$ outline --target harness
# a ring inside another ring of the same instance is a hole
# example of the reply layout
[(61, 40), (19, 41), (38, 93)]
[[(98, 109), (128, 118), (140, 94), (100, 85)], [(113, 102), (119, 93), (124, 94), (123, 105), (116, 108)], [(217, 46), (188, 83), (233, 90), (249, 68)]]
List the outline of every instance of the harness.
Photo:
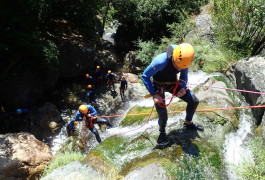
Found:
[(85, 124), (87, 128), (90, 128), (88, 129), (94, 128), (93, 119), (92, 115), (91, 117), (86, 117)]
[[(164, 89), (168, 88), (167, 85), (173, 85), (175, 84), (175, 86), (169, 88), (171, 89), (167, 89), (167, 91), (171, 91), (172, 89), (172, 95), (168, 104), (166, 104), (162, 102), (163, 103), (158, 103), (159, 106), (163, 108), (165, 108), (170, 105), (171, 101), (172, 103), (173, 98), (176, 94), (177, 88), (178, 90), (179, 82), (180, 81), (172, 82), (163, 82), (160, 84), (161, 83), (156, 83), (157, 81), (156, 82), (154, 81), (156, 84), (158, 89), (157, 90), (157, 91), (160, 96), (160, 97), (164, 97), (162, 96), (166, 90)], [(164, 98), (163, 100), (165, 100)]]

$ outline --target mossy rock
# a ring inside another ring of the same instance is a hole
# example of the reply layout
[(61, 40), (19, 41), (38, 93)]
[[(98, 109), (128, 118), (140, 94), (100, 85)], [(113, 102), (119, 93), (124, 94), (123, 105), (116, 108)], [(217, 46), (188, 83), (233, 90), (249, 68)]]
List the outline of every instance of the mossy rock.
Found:
[[(143, 123), (149, 120), (154, 120), (152, 119), (158, 118), (158, 115), (155, 107), (144, 107), (137, 105), (130, 109), (125, 118), (121, 121), (120, 126), (124, 127), (134, 125), (138, 125)], [(172, 103), (167, 107), (168, 115), (169, 117), (173, 117), (175, 113), (185, 112), (186, 104), (185, 102), (179, 101), (181, 102)]]

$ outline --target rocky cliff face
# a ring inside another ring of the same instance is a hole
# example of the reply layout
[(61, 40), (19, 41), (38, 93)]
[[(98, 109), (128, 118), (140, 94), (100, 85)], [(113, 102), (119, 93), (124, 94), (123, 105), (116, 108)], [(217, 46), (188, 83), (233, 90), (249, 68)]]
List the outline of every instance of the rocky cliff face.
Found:
[[(242, 94), (246, 99), (247, 102), (251, 105), (265, 105), (265, 85), (264, 87), (265, 81), (265, 57), (257, 56), (255, 57), (250, 57), (240, 60), (233, 65), (227, 72), (227, 75), (235, 85), (238, 89), (249, 91), (254, 91), (260, 93), (264, 93), (262, 94), (250, 93), (242, 92)], [(264, 115), (265, 108), (253, 108), (252, 111), (256, 119), (256, 124), (260, 124)]]

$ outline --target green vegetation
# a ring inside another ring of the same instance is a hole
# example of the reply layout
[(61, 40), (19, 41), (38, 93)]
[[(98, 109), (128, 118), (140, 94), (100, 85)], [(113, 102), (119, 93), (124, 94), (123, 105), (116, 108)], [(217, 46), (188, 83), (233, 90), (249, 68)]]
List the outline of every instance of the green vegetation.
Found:
[(119, 53), (125, 53), (136, 48), (135, 43), (139, 38), (143, 41), (153, 41), (159, 43), (162, 36), (163, 37), (170, 37), (170, 31), (166, 28), (168, 24), (179, 23), (186, 19), (189, 14), (194, 13), (198, 13), (200, 6), (207, 2), (206, 0), (198, 0), (188, 1), (182, 0), (178, 1), (166, 0), (130, 0), (126, 1), (120, 0), (113, 0), (112, 3), (114, 9), (116, 10), (113, 16), (120, 24), (117, 31), (116, 38), (116, 43)]
[(265, 46), (265, 38), (264, 34), (265, 32), (264, 27), (265, 9), (264, 0), (250, 0), (246, 1), (236, 0), (224, 0), (220, 1), (218, 0), (214, 0), (213, 13), (213, 19), (215, 23), (217, 28), (215, 28), (216, 36), (218, 40), (220, 45), (228, 50), (232, 50), (243, 57), (255, 55), (259, 54)]
[(45, 0), (41, 1), (33, 0), (23, 0), (16, 3), (15, 6), (13, 2), (6, 0), (0, 1), (0, 22), (1, 20), (0, 33), (1, 38), (0, 45), (0, 78), (4, 78), (18, 76), (32, 72), (40, 77), (45, 78), (43, 75), (53, 72), (54, 76), (57, 74), (59, 62), (59, 54), (58, 45), (67, 39), (74, 38), (78, 36), (82, 37), (82, 41), (98, 42), (98, 32), (101, 27), (99, 25), (99, 21), (97, 17), (99, 8), (101, 7), (101, 1), (96, 0), (74, 1), (67, 0), (63, 1), (58, 0), (54, 1)]
[(254, 137), (256, 138), (252, 139), (249, 145), (249, 147), (253, 155), (253, 160), (250, 159), (252, 158), (247, 159), (243, 162), (236, 168), (234, 169), (238, 170), (236, 172), (239, 177), (241, 177), (241, 179), (253, 179), (258, 180), (265, 179), (265, 168), (264, 170), (265, 164), (265, 153), (264, 149), (265, 145), (264, 139), (261, 137)]
[(59, 167), (64, 166), (71, 162), (75, 161), (79, 161), (84, 159), (85, 157), (85, 155), (79, 152), (73, 151), (67, 151), (63, 152), (56, 153), (52, 160), (46, 168), (45, 168), (43, 173), (42, 176), (43, 177), (49, 174), (54, 170)]
[[(135, 125), (141, 124), (147, 120), (148, 120), (149, 117), (151, 113), (151, 115), (150, 119), (154, 119), (154, 118), (158, 117), (156, 112), (155, 111), (155, 107), (152, 112), (152, 107), (145, 107), (137, 106), (137, 105), (131, 109), (128, 113), (126, 117), (124, 118), (120, 124), (120, 125), (124, 127), (124, 126)], [(140, 114), (136, 116), (130, 116), (130, 114)]]

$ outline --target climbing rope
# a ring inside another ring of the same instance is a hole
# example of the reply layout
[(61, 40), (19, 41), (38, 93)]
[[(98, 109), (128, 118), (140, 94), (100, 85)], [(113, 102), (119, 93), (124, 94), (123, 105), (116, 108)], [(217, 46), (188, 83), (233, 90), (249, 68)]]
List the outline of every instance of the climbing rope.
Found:
[[(139, 113), (135, 114), (119, 115), (101, 116), (97, 116), (102, 118), (111, 117), (115, 117), (130, 116), (149, 115), (148, 119), (140, 126), (137, 128), (124, 132), (118, 133), (110, 136), (115, 136), (135, 131), (141, 128), (145, 125), (146, 125), (149, 120), (150, 120), (152, 114), (153, 114), (154, 104), (150, 113)], [(208, 112), (224, 110), (240, 109), (259, 108), (265, 108), (265, 105), (260, 105), (258, 106), (253, 106), (235, 107), (218, 108), (206, 109), (197, 109), (196, 112)], [(237, 89), (226, 88), (210, 86), (195, 84), (189, 83), (189, 85), (194, 85), (206, 87), (211, 88), (216, 88), (220, 89), (231, 90), (240, 92), (253, 93), (258, 94), (265, 95), (265, 93), (261, 92), (250, 91)], [(179, 83), (180, 82), (177, 82), (173, 90), (173, 91), (172, 95), (168, 104), (162, 103), (157, 104), (161, 107), (165, 108), (169, 106), (171, 103), (178, 87)], [(168, 112), (168, 114), (181, 113), (186, 111), (184, 110), (180, 111), (172, 111)], [(84, 141), (86, 150), (88, 153), (88, 149), (86, 145), (86, 130), (84, 133)], [(147, 95), (146, 97), (151, 97)], [(163, 100), (165, 100), (164, 98)]]
[(145, 125), (147, 124), (147, 123), (150, 119), (153, 112), (154, 107), (153, 105), (151, 112), (146, 114), (149, 114), (149, 116), (145, 122), (140, 126), (137, 128), (124, 132), (118, 133), (110, 136), (115, 136), (125, 134), (130, 132), (135, 131), (141, 128)]
[[(178, 80), (175, 84), (175, 86), (173, 90), (172, 95), (168, 104), (166, 104), (162, 102), (163, 103), (158, 103), (159, 106), (163, 108), (164, 108), (168, 107), (171, 103), (173, 99), (176, 94), (177, 89), (179, 85), (179, 81)], [(164, 101), (167, 99), (162, 99)], [(161, 92), (160, 97), (161, 95), (161, 94), (164, 92)]]

